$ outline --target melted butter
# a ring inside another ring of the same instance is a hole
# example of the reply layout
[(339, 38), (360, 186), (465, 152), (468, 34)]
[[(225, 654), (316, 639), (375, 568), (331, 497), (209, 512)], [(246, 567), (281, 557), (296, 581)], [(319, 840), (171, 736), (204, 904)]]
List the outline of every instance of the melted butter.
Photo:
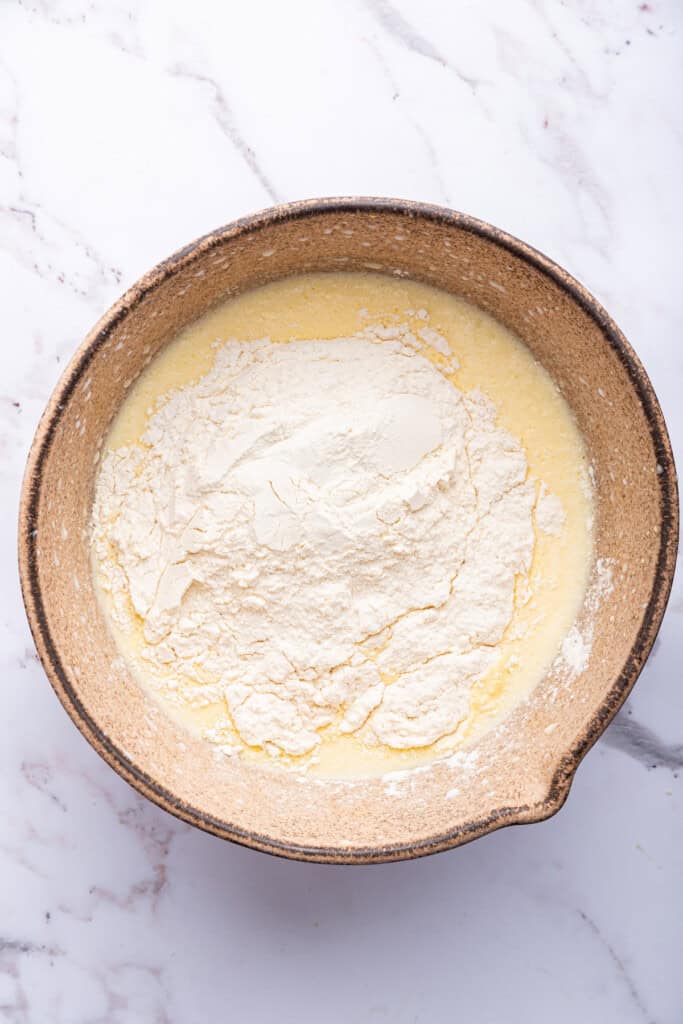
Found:
[[(228, 339), (253, 340), (268, 337), (277, 344), (309, 339), (334, 339), (351, 335), (372, 324), (405, 323), (416, 333), (427, 324), (446, 338), (460, 366), (452, 373), (442, 354), (425, 345), (423, 353), (463, 391), (480, 389), (496, 404), (499, 422), (524, 444), (530, 474), (560, 499), (567, 517), (559, 537), (538, 533), (527, 589), (518, 585), (515, 613), (499, 648), (500, 660), (473, 688), (469, 714), (454, 733), (427, 748), (398, 751), (339, 734), (333, 725), (322, 732), (322, 743), (309, 770), (323, 776), (352, 777), (418, 766), (471, 743), (504, 717), (542, 679), (579, 611), (586, 586), (592, 553), (591, 527), (592, 507), (586, 482), (588, 464), (583, 442), (569, 408), (549, 376), (515, 336), (487, 314), (463, 300), (423, 284), (370, 273), (305, 274), (275, 282), (223, 303), (186, 329), (157, 355), (135, 384), (109, 432), (109, 449), (139, 442), (158, 400), (171, 390), (195, 382), (211, 369), (217, 344)], [(127, 634), (113, 628), (117, 643), (138, 677), (161, 700), (168, 713), (193, 732), (201, 734), (226, 721), (227, 709), (223, 703), (190, 707), (165, 685), (167, 680), (154, 678), (141, 656), (141, 627), (135, 621)], [(251, 760), (273, 760), (265, 751), (246, 747), (242, 755)], [(311, 759), (281, 758), (290, 765), (308, 764)], [(376, 656), (382, 648), (381, 638), (372, 653)]]

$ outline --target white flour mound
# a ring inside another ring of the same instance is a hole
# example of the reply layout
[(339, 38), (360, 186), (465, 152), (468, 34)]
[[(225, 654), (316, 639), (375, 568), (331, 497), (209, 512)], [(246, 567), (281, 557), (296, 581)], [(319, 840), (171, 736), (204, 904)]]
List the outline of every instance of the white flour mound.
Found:
[[(454, 731), (467, 714), (471, 685), (498, 661), (496, 648), (513, 616), (515, 575), (528, 573), (533, 552), (535, 491), (521, 443), (496, 425), (495, 407), (480, 392), (463, 393), (419, 352), (416, 338), (400, 327), (333, 341), (227, 343), (218, 349), (213, 369), (199, 382), (173, 392), (151, 418), (141, 442), (106, 454), (98, 481), (93, 520), (94, 554), (101, 585), (112, 596), (114, 621), (124, 631), (141, 622), (144, 657), (182, 701), (207, 704), (225, 699), (233, 726), (244, 743), (294, 755), (309, 753), (321, 742), (317, 731), (330, 723), (397, 748), (425, 746)], [(564, 513), (544, 496), (546, 525), (553, 531)]]

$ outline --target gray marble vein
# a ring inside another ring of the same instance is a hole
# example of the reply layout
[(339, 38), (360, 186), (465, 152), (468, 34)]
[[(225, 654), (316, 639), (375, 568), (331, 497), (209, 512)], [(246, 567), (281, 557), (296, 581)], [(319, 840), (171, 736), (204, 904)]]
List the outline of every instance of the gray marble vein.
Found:
[(465, 74), (455, 66), (387, 0), (364, 0), (367, 7), (384, 30), (409, 50), (448, 69), (456, 75), (458, 79), (474, 93), (478, 90), (480, 83), (477, 79)]
[[(429, 134), (424, 128), (420, 121), (406, 112), (405, 116), (413, 131), (419, 140), (429, 166), (432, 170), (441, 200), (447, 205), (451, 205), (446, 183), (440, 168), (438, 157), (434, 144)], [(371, 40), (366, 40), (368, 46), (387, 81), (394, 102), (401, 102), (401, 87), (380, 50)]]
[(39, 954), (53, 957), (63, 955), (63, 950), (57, 946), (51, 946), (22, 939), (17, 939), (5, 937), (0, 935), (0, 957), (5, 953), (17, 953), (27, 955)]
[(258, 180), (269, 198), (276, 203), (281, 201), (281, 197), (274, 185), (261, 166), (252, 147), (248, 143), (237, 125), (234, 114), (221, 86), (215, 79), (192, 70), (184, 65), (178, 64), (171, 69), (171, 74), (177, 77), (191, 80), (207, 86), (213, 91), (213, 103), (216, 119), (222, 130), (231, 143), (239, 153), (251, 171)]
[(617, 953), (611, 944), (602, 933), (595, 921), (584, 911), (579, 908), (577, 912), (582, 920), (607, 952), (627, 988), (631, 1000), (646, 1024), (657, 1024), (656, 1020), (652, 1017), (645, 1005), (639, 992), (621, 957)]
[(658, 737), (653, 730), (640, 723), (623, 710), (616, 717), (604, 735), (602, 742), (606, 745), (627, 754), (649, 769), (663, 767), (675, 773), (683, 769), (683, 743), (666, 743)]

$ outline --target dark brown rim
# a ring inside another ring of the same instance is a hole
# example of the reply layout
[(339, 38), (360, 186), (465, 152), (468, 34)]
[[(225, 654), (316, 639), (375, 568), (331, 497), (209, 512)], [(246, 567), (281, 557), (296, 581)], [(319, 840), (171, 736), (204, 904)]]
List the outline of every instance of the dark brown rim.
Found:
[[(458, 846), (504, 826), (540, 821), (555, 814), (566, 800), (577, 767), (627, 698), (650, 652), (660, 626), (673, 583), (678, 539), (678, 495), (675, 465), (663, 415), (648, 376), (627, 340), (597, 300), (572, 276), (539, 251), (494, 226), (458, 211), (404, 200), (357, 197), (306, 200), (270, 208), (231, 223), (196, 240), (156, 266), (129, 289), (96, 324), (65, 369), (40, 420), (28, 458), (22, 488), (19, 519), (19, 565), (22, 593), (29, 623), (43, 667), (57, 695), (77, 728), (118, 774), (149, 799), (177, 817), (214, 835), (260, 851), (292, 859), (344, 864), (366, 864), (416, 858)], [(498, 245), (551, 278), (593, 319), (625, 368), (644, 409), (661, 472), (659, 479), (662, 520), (661, 539), (655, 582), (635, 641), (616, 682), (575, 745), (561, 757), (544, 800), (531, 805), (498, 809), (449, 832), (430, 836), (420, 842), (378, 847), (314, 847), (282, 842), (272, 837), (249, 832), (215, 818), (182, 801), (154, 780), (119, 749), (89, 715), (71, 684), (49, 630), (38, 576), (35, 532), (43, 469), (62, 411), (89, 364), (116, 325), (168, 276), (226, 240), (260, 229), (274, 222), (347, 212), (389, 213), (453, 225)]]

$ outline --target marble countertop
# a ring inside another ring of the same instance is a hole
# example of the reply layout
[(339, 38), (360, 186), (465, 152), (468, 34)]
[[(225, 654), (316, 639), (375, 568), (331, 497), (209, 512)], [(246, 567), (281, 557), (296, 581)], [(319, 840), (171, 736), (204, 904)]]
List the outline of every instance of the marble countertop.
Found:
[(572, 270), (608, 307), (639, 352), (660, 397), (679, 459), (683, 462), (683, 302), (679, 269), (683, 222), (683, 8), (678, 0), (526, 0), (444, 3), (439, 0), (256, 0), (240, 5), (200, 0), (5, 0), (0, 9), (0, 275), (4, 326), (0, 349), (0, 654), (3, 718), (0, 766), (0, 1021), (35, 1024), (184, 1024), (211, 1020), (420, 1024), (464, 1019), (484, 1023), (676, 1024), (683, 1019), (683, 573), (679, 573), (660, 638), (630, 701), (582, 765), (564, 811), (544, 824), (505, 830), (462, 849), (417, 862), (366, 868), (337, 868), (277, 861), (196, 832), (140, 798), (99, 759), (69, 722), (38, 665), (19, 596), (15, 552), (17, 499), (24, 460), (45, 401), (75, 345), (119, 293), (160, 258), (215, 226), (276, 201), (320, 195), (394, 195), (446, 204), (485, 218), (526, 240)]

